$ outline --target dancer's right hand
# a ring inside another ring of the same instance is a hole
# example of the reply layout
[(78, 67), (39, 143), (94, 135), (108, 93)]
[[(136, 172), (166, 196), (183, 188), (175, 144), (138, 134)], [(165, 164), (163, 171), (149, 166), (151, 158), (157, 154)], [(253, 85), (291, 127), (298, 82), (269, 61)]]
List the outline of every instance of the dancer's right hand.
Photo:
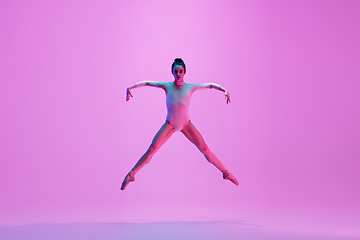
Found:
[(133, 97), (129, 88), (127, 88), (126, 99), (126, 101), (129, 101), (130, 100), (130, 96)]
[(228, 91), (226, 89), (225, 92), (225, 96), (226, 102), (227, 104), (231, 103), (230, 99), (230, 95)]

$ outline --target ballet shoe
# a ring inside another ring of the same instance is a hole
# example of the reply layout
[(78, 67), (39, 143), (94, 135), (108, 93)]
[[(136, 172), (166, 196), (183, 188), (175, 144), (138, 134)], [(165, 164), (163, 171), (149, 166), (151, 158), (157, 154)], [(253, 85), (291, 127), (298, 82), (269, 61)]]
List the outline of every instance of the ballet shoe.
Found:
[(122, 190), (126, 190), (125, 189), (130, 182), (134, 182), (135, 180), (134, 174), (133, 172), (129, 172), (126, 176), (123, 181), (120, 189)]
[(235, 177), (227, 170), (226, 170), (224, 171), (223, 172), (223, 179), (225, 179), (229, 180), (235, 184), (235, 185), (239, 185), (239, 183)]

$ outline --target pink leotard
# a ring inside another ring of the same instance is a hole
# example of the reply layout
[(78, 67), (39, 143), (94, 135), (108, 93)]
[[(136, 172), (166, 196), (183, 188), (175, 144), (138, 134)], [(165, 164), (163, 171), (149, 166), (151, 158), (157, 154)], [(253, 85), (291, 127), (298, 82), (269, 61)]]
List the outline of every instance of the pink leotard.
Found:
[(168, 112), (166, 120), (171, 123), (174, 127), (175, 131), (181, 131), (185, 124), (190, 121), (188, 110), (190, 104), (190, 100), (192, 95), (195, 90), (202, 89), (210, 87), (210, 83), (200, 84), (192, 84), (184, 83), (181, 87), (176, 86), (174, 82), (149, 82), (149, 85), (157, 87), (160, 87), (164, 89), (166, 93), (166, 103)]

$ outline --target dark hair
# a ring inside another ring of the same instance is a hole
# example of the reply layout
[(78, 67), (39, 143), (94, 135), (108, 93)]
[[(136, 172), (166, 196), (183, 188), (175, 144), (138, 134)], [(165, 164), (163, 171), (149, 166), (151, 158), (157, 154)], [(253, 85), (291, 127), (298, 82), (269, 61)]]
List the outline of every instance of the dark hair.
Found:
[(176, 58), (173, 63), (171, 67), (171, 73), (173, 73), (173, 69), (175, 65), (179, 65), (183, 66), (183, 67), (186, 72), (186, 67), (184, 61), (180, 58)]

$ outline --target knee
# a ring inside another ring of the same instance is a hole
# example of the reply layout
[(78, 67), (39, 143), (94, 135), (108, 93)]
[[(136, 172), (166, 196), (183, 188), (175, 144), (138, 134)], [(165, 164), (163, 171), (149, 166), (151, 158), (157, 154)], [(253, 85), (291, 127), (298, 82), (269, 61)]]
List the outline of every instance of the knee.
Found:
[(156, 153), (158, 151), (159, 147), (155, 146), (157, 145), (151, 144), (148, 150), (148, 153), (152, 155)]

